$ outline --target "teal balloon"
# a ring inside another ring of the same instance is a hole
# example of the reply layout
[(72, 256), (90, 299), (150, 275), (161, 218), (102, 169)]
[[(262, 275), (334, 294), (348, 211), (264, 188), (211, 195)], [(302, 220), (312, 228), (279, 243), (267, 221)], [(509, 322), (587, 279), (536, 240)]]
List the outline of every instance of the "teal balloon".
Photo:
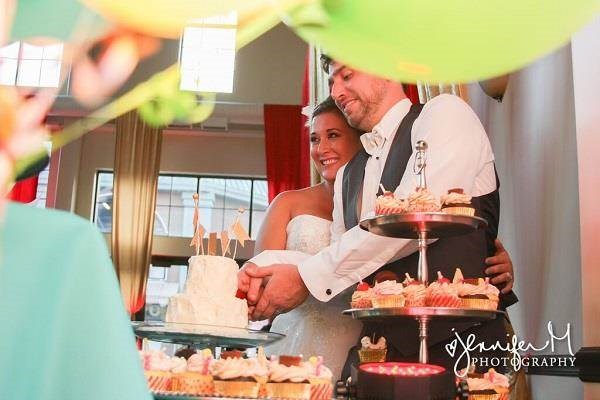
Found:
[[(106, 22), (101, 19), (98, 15), (93, 13), (77, 0), (19, 0), (17, 3), (17, 8), (11, 31), (11, 40), (21, 40), (34, 37), (48, 37), (64, 41), (68, 41), (71, 37), (73, 30), (78, 22), (84, 22), (86, 29), (86, 34), (92, 32), (96, 33), (105, 28)], [(82, 21), (82, 17), (86, 19)]]
[(290, 12), (286, 21), (304, 39), (319, 46), (333, 58), (366, 71), (405, 82), (467, 82), (498, 76), (522, 67), (566, 43), (575, 31), (593, 18), (600, 10), (600, 0), (447, 0), (322, 0), (298, 7)]

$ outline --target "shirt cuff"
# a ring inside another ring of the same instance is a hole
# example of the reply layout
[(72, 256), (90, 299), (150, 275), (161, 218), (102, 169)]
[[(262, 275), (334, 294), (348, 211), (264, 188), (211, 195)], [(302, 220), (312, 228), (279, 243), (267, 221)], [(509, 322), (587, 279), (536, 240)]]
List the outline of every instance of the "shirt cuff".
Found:
[(289, 250), (265, 250), (247, 261), (248, 262), (253, 263), (259, 267), (263, 267), (275, 264), (292, 264), (296, 265), (310, 257), (310, 255), (302, 252)]

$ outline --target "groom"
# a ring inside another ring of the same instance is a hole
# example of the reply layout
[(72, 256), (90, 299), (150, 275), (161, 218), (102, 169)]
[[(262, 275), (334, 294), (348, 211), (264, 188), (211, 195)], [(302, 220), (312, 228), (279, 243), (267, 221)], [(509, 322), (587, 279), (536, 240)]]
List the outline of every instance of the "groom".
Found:
[[(438, 197), (451, 188), (462, 188), (471, 195), (478, 214), (485, 217), (490, 225), (488, 229), (460, 237), (439, 240), (430, 246), (428, 252), (431, 279), (435, 279), (438, 270), (451, 279), (456, 266), (460, 266), (465, 277), (483, 277), (486, 256), (493, 255), (499, 215), (498, 183), (495, 174), (493, 153), (484, 130), (473, 111), (459, 97), (440, 95), (424, 105), (411, 105), (400, 83), (376, 77), (326, 58), (322, 62), (329, 75), (331, 95), (352, 126), (367, 133), (360, 137), (366, 151), (358, 153), (345, 167), (340, 168), (335, 181), (332, 244), (317, 254), (294, 264), (280, 264), (276, 258), (260, 260), (261, 269), (248, 264), (239, 273), (240, 289), (247, 292), (248, 301), (253, 307), (252, 318), (257, 319), (268, 318), (296, 307), (304, 301), (309, 292), (320, 301), (327, 301), (348, 287), (363, 279), (372, 283), (377, 271), (392, 271), (401, 278), (408, 271), (414, 278), (417, 274), (416, 241), (378, 236), (365, 231), (357, 226), (359, 220), (372, 216), (380, 184), (405, 196), (416, 188), (416, 178), (412, 170), (414, 159), (413, 149), (417, 141), (424, 140), (429, 145), (427, 173), (428, 189)], [(430, 361), (450, 367), (453, 363), (443, 346), (454, 338), (453, 328), (463, 334), (475, 333), (478, 342), (506, 341), (503, 320), (498, 319), (479, 326), (471, 324), (436, 324), (430, 330)], [(388, 360), (416, 360), (418, 352), (418, 331), (413, 321), (397, 320), (391, 323), (365, 323), (363, 335), (384, 335), (389, 342)]]

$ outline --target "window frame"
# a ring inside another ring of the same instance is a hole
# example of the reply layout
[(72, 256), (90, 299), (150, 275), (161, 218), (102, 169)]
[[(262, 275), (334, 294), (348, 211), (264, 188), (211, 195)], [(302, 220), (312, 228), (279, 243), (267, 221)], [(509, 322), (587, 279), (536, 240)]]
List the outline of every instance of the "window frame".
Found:
[[(258, 176), (242, 176), (230, 175), (208, 174), (173, 173), (172, 173), (164, 172), (159, 172), (159, 177), (182, 178), (196, 178), (196, 193), (199, 193), (200, 187), (200, 182), (201, 178), (210, 179), (239, 180), (250, 180), (250, 196), (248, 209), (244, 211), (248, 213), (248, 235), (252, 237), (253, 217), (253, 211), (265, 211), (267, 210), (254, 210), (254, 185), (255, 181), (267, 181), (266, 177)], [(99, 177), (101, 173), (109, 173), (113, 175), (113, 189), (114, 187), (114, 170), (106, 169), (98, 169), (95, 173), (93, 189), (94, 190), (92, 202), (92, 207), (91, 220), (96, 226), (96, 209), (98, 205), (97, 201)], [(176, 238), (180, 238), (188, 236), (154, 235), (156, 236)], [(231, 210), (231, 208), (224, 207), (213, 208), (217, 210)], [(172, 207), (170, 202), (168, 208)], [(155, 213), (156, 209), (157, 205), (155, 205)]]

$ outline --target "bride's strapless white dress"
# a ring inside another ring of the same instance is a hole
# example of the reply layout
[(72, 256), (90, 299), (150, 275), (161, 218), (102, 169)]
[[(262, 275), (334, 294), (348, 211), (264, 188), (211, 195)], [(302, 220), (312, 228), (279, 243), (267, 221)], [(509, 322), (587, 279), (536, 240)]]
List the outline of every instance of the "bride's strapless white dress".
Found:
[[(287, 313), (277, 316), (273, 322), (271, 331), (286, 334), (285, 338), (279, 342), (267, 347), (267, 353), (272, 354), (288, 354), (292, 355), (301, 354), (306, 358), (315, 355), (323, 356), (325, 365), (331, 368), (335, 378), (339, 378), (346, 359), (348, 350), (356, 343), (362, 327), (360, 322), (341, 314), (343, 310), (349, 308), (350, 300), (354, 288), (350, 287), (328, 302), (320, 302), (310, 295), (302, 305)], [(330, 243), (330, 229), (331, 221), (308, 214), (301, 214), (290, 220), (287, 226), (287, 237), (286, 250), (293, 250), (311, 254), (315, 254)]]

